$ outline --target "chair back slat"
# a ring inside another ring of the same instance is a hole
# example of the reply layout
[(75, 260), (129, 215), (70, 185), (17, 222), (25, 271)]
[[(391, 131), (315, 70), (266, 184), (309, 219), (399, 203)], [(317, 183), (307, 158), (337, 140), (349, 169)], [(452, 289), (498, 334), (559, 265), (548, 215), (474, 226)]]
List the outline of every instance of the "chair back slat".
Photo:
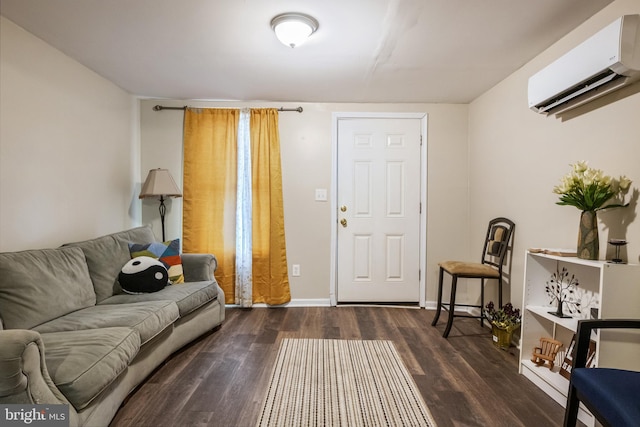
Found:
[(501, 217), (493, 219), (489, 222), (483, 250), (482, 263), (490, 265), (500, 269), (504, 263), (504, 259), (507, 253), (515, 224), (511, 220)]

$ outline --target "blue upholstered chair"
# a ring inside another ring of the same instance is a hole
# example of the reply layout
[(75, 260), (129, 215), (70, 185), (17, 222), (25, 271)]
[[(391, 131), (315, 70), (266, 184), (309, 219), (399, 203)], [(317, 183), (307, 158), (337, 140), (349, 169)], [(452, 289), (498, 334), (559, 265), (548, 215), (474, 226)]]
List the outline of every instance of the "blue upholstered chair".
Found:
[(565, 415), (564, 426), (575, 426), (580, 401), (604, 427), (640, 427), (640, 372), (608, 368), (585, 368), (591, 333), (592, 329), (640, 329), (640, 319), (634, 320), (579, 320), (576, 335), (576, 345)]

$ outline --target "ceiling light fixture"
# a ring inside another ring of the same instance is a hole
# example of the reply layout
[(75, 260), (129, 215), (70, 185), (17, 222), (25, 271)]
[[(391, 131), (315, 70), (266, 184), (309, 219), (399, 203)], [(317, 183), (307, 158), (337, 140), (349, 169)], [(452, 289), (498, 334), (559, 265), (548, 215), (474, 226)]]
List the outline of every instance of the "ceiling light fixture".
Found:
[(305, 42), (307, 38), (313, 34), (318, 29), (319, 25), (318, 21), (309, 15), (298, 13), (284, 13), (273, 18), (271, 22), (271, 26), (277, 37), (280, 42), (289, 47), (294, 48)]

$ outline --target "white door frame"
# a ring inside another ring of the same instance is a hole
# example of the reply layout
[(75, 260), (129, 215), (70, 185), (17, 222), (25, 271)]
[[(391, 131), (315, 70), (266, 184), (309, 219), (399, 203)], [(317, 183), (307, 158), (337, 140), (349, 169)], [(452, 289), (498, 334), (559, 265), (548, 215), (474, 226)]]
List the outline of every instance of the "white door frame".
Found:
[(420, 218), (420, 272), (419, 307), (424, 308), (426, 304), (426, 240), (427, 216), (427, 113), (381, 113), (333, 112), (332, 117), (332, 161), (331, 204), (331, 254), (330, 277), (330, 306), (337, 306), (337, 259), (338, 211), (337, 189), (338, 167), (337, 163), (338, 143), (338, 122), (342, 119), (365, 119), (369, 118), (392, 119), (421, 119), (421, 172), (420, 181), (421, 185), (420, 198), (421, 207)]

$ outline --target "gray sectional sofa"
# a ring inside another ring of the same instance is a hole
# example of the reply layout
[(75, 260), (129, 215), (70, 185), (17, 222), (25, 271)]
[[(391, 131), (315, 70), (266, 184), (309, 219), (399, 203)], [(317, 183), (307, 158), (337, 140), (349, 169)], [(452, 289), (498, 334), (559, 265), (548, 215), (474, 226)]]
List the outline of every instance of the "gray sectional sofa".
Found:
[(0, 404), (69, 404), (70, 426), (107, 426), (128, 394), (171, 354), (196, 338), (220, 325), (225, 318), (224, 295), (213, 275), (217, 265), (216, 257), (206, 254), (182, 254), (185, 283), (168, 286), (158, 292), (136, 295), (123, 293), (117, 281), (120, 270), (130, 258), (128, 243), (150, 243), (156, 241), (151, 227), (145, 226), (53, 249), (32, 250), (0, 254)]

